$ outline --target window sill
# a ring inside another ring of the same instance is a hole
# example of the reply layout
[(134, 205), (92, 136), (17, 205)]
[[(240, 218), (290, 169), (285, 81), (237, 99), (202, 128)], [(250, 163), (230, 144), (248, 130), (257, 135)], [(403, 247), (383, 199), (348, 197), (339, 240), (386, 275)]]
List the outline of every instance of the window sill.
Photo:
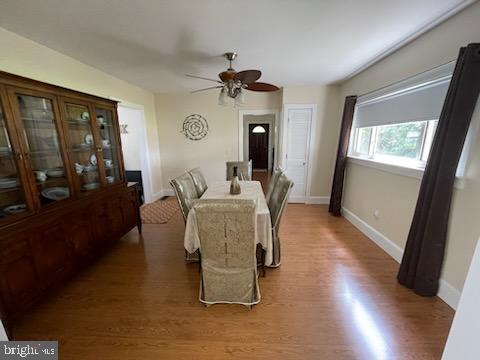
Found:
[(422, 179), (424, 170), (419, 168), (406, 167), (397, 165), (389, 164), (382, 162), (364, 158), (351, 156), (348, 156), (348, 161), (352, 163), (364, 166), (391, 173), (404, 176), (418, 179)]
[[(359, 165), (368, 167), (382, 171), (391, 173), (402, 176), (407, 177), (418, 179), (422, 179), (424, 171), (423, 169), (419, 168), (408, 167), (390, 164), (385, 163), (369, 159), (351, 156), (349, 154), (348, 158), (348, 162)], [(454, 184), (455, 188), (459, 189), (463, 189), (465, 186), (465, 178), (457, 177)]]

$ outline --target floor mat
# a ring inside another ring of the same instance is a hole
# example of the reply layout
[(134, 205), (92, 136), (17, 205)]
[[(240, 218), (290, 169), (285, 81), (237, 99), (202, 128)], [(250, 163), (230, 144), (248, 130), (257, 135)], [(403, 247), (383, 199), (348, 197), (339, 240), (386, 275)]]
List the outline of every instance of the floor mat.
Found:
[(180, 210), (177, 201), (175, 197), (168, 197), (168, 198), (155, 201), (155, 202), (141, 206), (140, 210), (141, 214), (142, 223), (152, 223), (163, 224), (168, 223), (171, 218)]

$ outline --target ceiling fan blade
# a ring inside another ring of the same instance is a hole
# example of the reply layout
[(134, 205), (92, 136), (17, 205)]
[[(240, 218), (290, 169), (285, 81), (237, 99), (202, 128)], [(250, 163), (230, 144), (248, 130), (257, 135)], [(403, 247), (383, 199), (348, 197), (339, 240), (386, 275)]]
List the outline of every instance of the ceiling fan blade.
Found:
[(191, 93), (195, 93), (199, 92), (213, 89), (221, 88), (224, 86), (212, 86), (214, 87), (210, 87), (196, 90), (192, 91), (191, 92)]
[(235, 75), (233, 80), (240, 81), (244, 84), (248, 84), (253, 83), (261, 77), (261, 71), (257, 70), (246, 70), (238, 72)]
[(188, 77), (195, 78), (204, 80), (213, 81), (218, 83), (222, 83), (221, 81), (214, 79), (204, 77), (200, 76), (193, 75), (187, 74), (184, 75)]
[(263, 92), (268, 92), (280, 90), (278, 89), (280, 88), (276, 86), (271, 84), (260, 82), (252, 82), (254, 83), (246, 84), (246, 88), (247, 90)]

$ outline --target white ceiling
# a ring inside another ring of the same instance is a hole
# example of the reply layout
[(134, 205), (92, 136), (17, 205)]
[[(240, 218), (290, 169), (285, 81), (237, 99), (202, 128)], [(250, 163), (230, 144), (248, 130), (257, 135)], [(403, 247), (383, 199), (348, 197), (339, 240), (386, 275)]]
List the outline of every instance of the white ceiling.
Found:
[(213, 82), (184, 78), (185, 73), (214, 77), (226, 68), (226, 62), (219, 55), (226, 51), (236, 50), (240, 55), (233, 66), (238, 70), (253, 68), (263, 70), (262, 80), (279, 85), (325, 84), (342, 80), (374, 61), (423, 29), (445, 18), (472, 1), (465, 0), (291, 0), (104, 0), (0, 0), (0, 26), (125, 80), (155, 92), (182, 91), (210, 86)]

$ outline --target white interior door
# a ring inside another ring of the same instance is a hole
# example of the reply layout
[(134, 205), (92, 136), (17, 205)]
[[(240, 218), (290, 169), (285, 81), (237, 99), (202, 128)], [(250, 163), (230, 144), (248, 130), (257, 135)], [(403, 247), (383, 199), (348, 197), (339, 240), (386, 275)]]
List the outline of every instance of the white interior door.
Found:
[(310, 135), (312, 123), (312, 108), (296, 108), (294, 109), (288, 109), (288, 114), (286, 132), (286, 152), (285, 156), (286, 172), (288, 176), (294, 183), (290, 196), (290, 202), (306, 202), (307, 198), (306, 192), (307, 190), (308, 168), (308, 160), (310, 141)]

